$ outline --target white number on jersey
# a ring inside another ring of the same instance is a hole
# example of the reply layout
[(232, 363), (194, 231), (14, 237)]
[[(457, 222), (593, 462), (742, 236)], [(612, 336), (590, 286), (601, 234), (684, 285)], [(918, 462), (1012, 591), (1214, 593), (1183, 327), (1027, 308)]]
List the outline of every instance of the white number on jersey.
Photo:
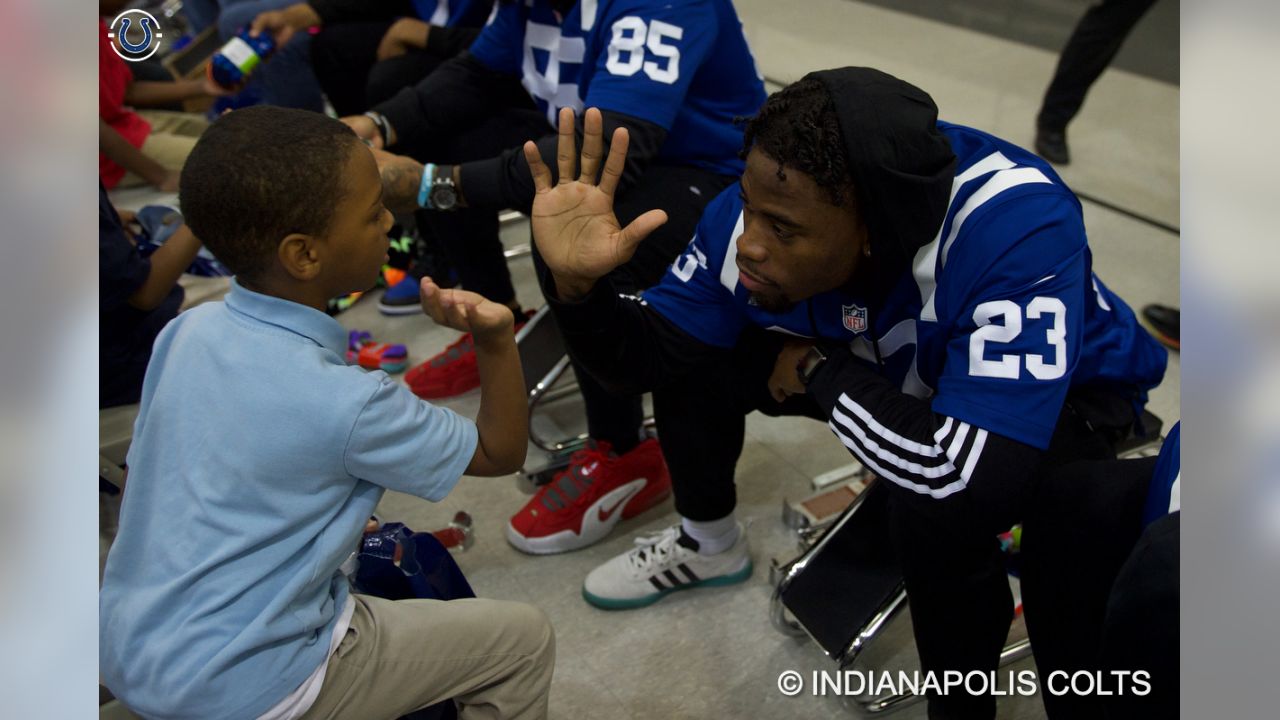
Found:
[[(612, 27), (612, 37), (608, 49), (607, 70), (613, 75), (627, 77), (634, 75), (642, 69), (651, 80), (672, 85), (678, 79), (680, 52), (674, 43), (669, 44), (665, 41), (680, 41), (683, 36), (683, 28), (656, 19), (647, 24), (638, 16), (626, 16), (616, 21)], [(645, 60), (645, 47), (658, 60)]]
[(674, 275), (683, 282), (688, 282), (692, 277), (698, 267), (705, 269), (707, 268), (707, 261), (705, 255), (695, 246), (690, 245), (690, 251), (680, 257), (673, 263), (672, 270)]
[[(581, 64), (585, 50), (585, 40), (575, 37), (562, 37), (559, 27), (530, 22), (526, 26), (522, 75), (522, 84), (531, 96), (547, 103), (547, 118), (553, 127), (558, 123), (559, 108), (570, 107), (578, 114), (582, 109), (578, 83), (561, 82), (562, 68), (567, 65)], [(546, 51), (548, 57), (545, 72), (539, 72), (534, 50)]]
[[(1021, 307), (1009, 300), (983, 302), (974, 309), (973, 320), (979, 328), (969, 337), (970, 376), (1015, 379), (1019, 377), (1023, 360), (1021, 355), (1003, 354), (992, 360), (986, 359), (986, 343), (1008, 344), (1021, 335), (1023, 318)], [(1038, 354), (1027, 354), (1024, 362), (1029, 373), (1038, 380), (1056, 380), (1066, 373), (1066, 307), (1059, 298), (1039, 296), (1027, 305), (1026, 318), (1037, 319), (1047, 314), (1053, 316), (1053, 324), (1046, 332), (1046, 342), (1053, 347), (1053, 362)], [(993, 324), (992, 320), (998, 317), (1002, 318), (1002, 324)]]

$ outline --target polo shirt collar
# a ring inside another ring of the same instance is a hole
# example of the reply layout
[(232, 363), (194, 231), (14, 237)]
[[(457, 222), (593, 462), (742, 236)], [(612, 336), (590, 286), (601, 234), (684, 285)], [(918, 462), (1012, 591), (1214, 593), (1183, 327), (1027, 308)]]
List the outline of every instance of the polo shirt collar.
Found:
[(320, 311), (295, 302), (249, 290), (241, 285), (233, 277), (225, 303), (230, 310), (262, 323), (278, 327), (309, 339), (341, 356), (345, 351), (347, 343), (347, 332), (335, 319)]

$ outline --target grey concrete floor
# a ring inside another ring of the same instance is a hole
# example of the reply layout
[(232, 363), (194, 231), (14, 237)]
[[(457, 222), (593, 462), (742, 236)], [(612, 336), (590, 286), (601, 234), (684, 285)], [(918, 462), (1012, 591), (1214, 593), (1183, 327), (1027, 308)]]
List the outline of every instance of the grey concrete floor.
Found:
[[(847, 453), (824, 426), (813, 421), (752, 416), (738, 474), (740, 517), (748, 518), (757, 571), (744, 586), (680, 593), (644, 610), (609, 613), (589, 607), (580, 597), (581, 579), (600, 562), (631, 547), (634, 535), (661, 528), (677, 520), (669, 503), (619, 526), (609, 538), (592, 548), (558, 557), (528, 557), (506, 545), (503, 524), (527, 499), (513, 478), (467, 478), (440, 504), (389, 492), (378, 509), (384, 516), (423, 530), (442, 526), (460, 508), (476, 518), (476, 545), (457, 558), (480, 595), (533, 602), (548, 612), (558, 632), (558, 659), (551, 703), (554, 718), (609, 718), (794, 717), (839, 716), (846, 712), (833, 697), (783, 697), (775, 686), (780, 671), (831, 668), (816, 646), (779, 635), (768, 623), (768, 561), (795, 557), (797, 543), (779, 519), (782, 501), (806, 495), (812, 477), (849, 462)], [(1056, 62), (1056, 52), (874, 5), (838, 0), (779, 3), (768, 0), (735, 0), (761, 70), (767, 77), (787, 83), (814, 69), (853, 64), (874, 66), (908, 79), (934, 95), (944, 119), (974, 125), (1024, 145), (1031, 143), (1035, 111)], [(1144, 216), (1175, 229), (1179, 222), (1179, 87), (1115, 68), (1102, 77), (1070, 132), (1074, 161), (1061, 175), (1077, 190), (1128, 213), (1086, 200), (1085, 215), (1098, 274), (1135, 309), (1152, 302), (1179, 304), (1179, 234), (1131, 216)], [(382, 317), (371, 296), (338, 317), (345, 327), (371, 330), (377, 339), (408, 344), (414, 363), (435, 353), (456, 336), (421, 316)], [(1150, 407), (1170, 425), (1180, 417), (1180, 362), (1174, 353), (1164, 383), (1153, 394)], [(583, 430), (580, 403), (570, 399), (537, 420), (544, 431), (574, 433)], [(915, 661), (905, 628), (897, 628), (880, 650), (887, 667), (911, 667)], [(521, 301), (532, 308), (542, 304), (529, 259), (510, 263)], [(1039, 697), (1013, 697), (1001, 702), (1000, 718), (1041, 718), (1044, 712)], [(121, 207), (134, 207), (165, 198), (134, 190), (114, 195)], [(479, 397), (472, 393), (440, 403), (468, 415), (476, 412)], [(524, 221), (503, 229), (508, 246), (529, 241)], [(904, 719), (925, 717), (919, 704), (896, 715)], [(1034, 667), (1026, 660), (1013, 669)]]

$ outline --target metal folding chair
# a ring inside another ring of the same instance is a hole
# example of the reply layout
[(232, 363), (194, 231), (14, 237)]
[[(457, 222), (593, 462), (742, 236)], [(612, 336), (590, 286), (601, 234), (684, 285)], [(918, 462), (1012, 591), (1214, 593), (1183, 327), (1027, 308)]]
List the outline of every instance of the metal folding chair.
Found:
[[(560, 401), (576, 396), (579, 387), (571, 375), (566, 375), (570, 362), (560, 330), (548, 307), (544, 306), (516, 334), (528, 396), (530, 419), (530, 438), (534, 445), (545, 453), (540, 464), (529, 465), (519, 473), (519, 481), (527, 490), (550, 481), (555, 473), (568, 466), (570, 456), (584, 446), (588, 437), (585, 432), (558, 438), (548, 437), (541, 432), (534, 420), (535, 414)], [(644, 427), (651, 432), (654, 424), (653, 417), (645, 417)]]

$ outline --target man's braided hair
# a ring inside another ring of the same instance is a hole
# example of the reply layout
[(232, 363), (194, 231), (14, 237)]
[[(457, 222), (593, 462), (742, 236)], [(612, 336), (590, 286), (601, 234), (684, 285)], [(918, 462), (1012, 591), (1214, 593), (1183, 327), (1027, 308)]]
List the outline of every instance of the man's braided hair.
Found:
[(827, 193), (833, 205), (841, 206), (853, 201), (852, 180), (834, 104), (825, 86), (818, 78), (808, 77), (792, 84), (770, 96), (756, 116), (747, 120), (744, 135), (744, 146), (740, 154), (744, 160), (753, 146), (778, 163), (777, 174), (780, 180), (786, 180), (786, 169), (791, 168), (810, 176)]

